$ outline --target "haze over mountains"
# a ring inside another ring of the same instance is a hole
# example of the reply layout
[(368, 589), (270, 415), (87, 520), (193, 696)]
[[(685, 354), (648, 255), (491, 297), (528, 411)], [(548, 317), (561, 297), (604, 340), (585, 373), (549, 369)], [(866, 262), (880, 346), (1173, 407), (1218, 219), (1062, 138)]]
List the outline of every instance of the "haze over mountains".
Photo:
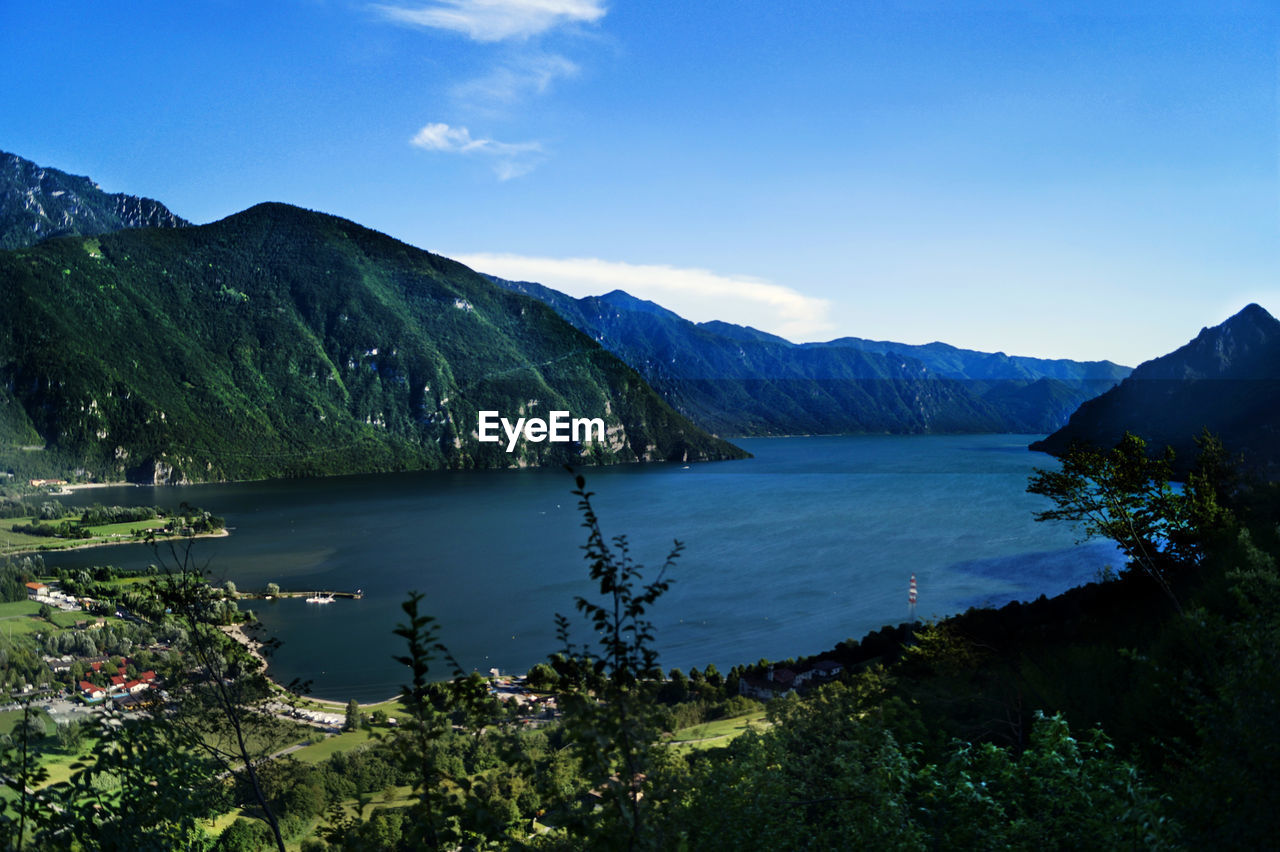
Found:
[(1258, 304), (1251, 304), (1220, 325), (1203, 329), (1193, 340), (1173, 352), (1140, 365), (1118, 386), (1081, 406), (1064, 427), (1031, 448), (1062, 455), (1075, 441), (1105, 448), (1113, 446), (1127, 430), (1141, 436), (1157, 448), (1170, 444), (1175, 450), (1183, 470), (1197, 455), (1194, 439), (1206, 428), (1217, 435), (1230, 453), (1241, 455), (1249, 468), (1272, 479), (1280, 477), (1280, 323)]
[(721, 322), (693, 323), (654, 303), (618, 291), (579, 300), (537, 283), (508, 281), (489, 276), (495, 283), (542, 300), (575, 326), (638, 370), (675, 408), (707, 428), (724, 435), (780, 435), (784, 434), (990, 432), (1047, 433), (1062, 426), (1080, 403), (1115, 385), (1130, 369), (1113, 363), (1025, 358), (964, 350), (941, 343), (917, 346), (849, 337), (822, 343), (796, 344), (765, 332)]

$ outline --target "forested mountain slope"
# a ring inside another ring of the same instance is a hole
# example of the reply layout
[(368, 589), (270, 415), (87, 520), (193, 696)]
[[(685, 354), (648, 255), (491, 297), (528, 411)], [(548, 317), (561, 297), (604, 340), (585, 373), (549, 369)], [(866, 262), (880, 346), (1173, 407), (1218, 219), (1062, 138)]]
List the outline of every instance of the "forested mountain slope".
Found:
[(672, 405), (706, 428), (729, 435), (828, 433), (1048, 432), (1060, 427), (1079, 404), (1116, 384), (1129, 370), (1109, 362), (1052, 361), (962, 350), (940, 343), (916, 346), (846, 337), (826, 343), (797, 344), (757, 330), (721, 322), (693, 323), (658, 305), (619, 291), (579, 300), (539, 284), (491, 279), (505, 287), (538, 298), (639, 371)]
[(1128, 431), (1140, 435), (1157, 448), (1169, 445), (1175, 449), (1182, 469), (1196, 456), (1195, 440), (1205, 428), (1219, 437), (1229, 454), (1243, 456), (1246, 466), (1271, 478), (1280, 478), (1280, 323), (1258, 304), (1250, 304), (1220, 325), (1202, 329), (1196, 338), (1173, 352), (1138, 366), (1125, 381), (1101, 396), (1084, 404), (1064, 427), (1032, 447), (1060, 456), (1075, 442), (1109, 449)]
[[(156, 481), (207, 480), (426, 468), (739, 457), (742, 452), (696, 428), (662, 401), (635, 372), (534, 300), (503, 290), (463, 266), (344, 220), (280, 204), (263, 204), (207, 226), (124, 231), (92, 238), (67, 237), (0, 254), (0, 435), (10, 468), (23, 471), (56, 463), (103, 477)], [(587, 447), (522, 441), (511, 455), (502, 444), (477, 442), (477, 414), (492, 409), (511, 419), (567, 409), (575, 417), (604, 417), (608, 437)], [(43, 453), (17, 450), (16, 445), (45, 443)]]

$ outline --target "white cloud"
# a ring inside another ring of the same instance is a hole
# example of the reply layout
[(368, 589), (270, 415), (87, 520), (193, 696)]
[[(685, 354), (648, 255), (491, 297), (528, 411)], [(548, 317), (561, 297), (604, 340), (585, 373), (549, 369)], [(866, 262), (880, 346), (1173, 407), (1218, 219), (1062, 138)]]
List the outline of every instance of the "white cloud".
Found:
[(476, 41), (489, 42), (528, 38), (567, 24), (597, 22), (607, 13), (602, 0), (441, 0), (427, 5), (411, 7), (374, 4), (373, 8), (389, 20), (401, 24), (459, 32)]
[(521, 99), (528, 94), (541, 95), (546, 93), (557, 79), (573, 77), (579, 72), (579, 66), (565, 57), (552, 54), (537, 54), (521, 58), (514, 62), (502, 65), (482, 77), (454, 86), (453, 95), (465, 102), (481, 102), (509, 104)]
[(438, 152), (481, 155), (491, 157), (493, 169), (500, 180), (507, 180), (528, 173), (540, 162), (543, 150), (538, 142), (506, 143), (487, 138), (474, 138), (466, 127), (453, 127), (444, 123), (430, 123), (423, 127), (411, 140), (411, 144), (429, 151)]
[(751, 277), (722, 275), (703, 269), (633, 264), (589, 258), (549, 258), (479, 253), (450, 256), (474, 269), (510, 280), (537, 282), (577, 297), (602, 294), (619, 288), (639, 298), (652, 300), (688, 319), (698, 322), (717, 320), (755, 327), (793, 340), (814, 339), (833, 328), (828, 319), (829, 301), (811, 297), (784, 286)]

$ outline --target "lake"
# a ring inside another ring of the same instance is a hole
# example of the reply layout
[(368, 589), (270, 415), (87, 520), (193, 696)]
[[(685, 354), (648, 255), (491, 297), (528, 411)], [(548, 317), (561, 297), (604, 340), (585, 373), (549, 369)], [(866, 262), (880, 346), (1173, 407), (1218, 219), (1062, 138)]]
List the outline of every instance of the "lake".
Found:
[[(1077, 544), (1078, 534), (1070, 525), (1035, 523), (1031, 516), (1049, 502), (1024, 490), (1033, 468), (1055, 466), (1053, 458), (1026, 450), (1034, 435), (806, 437), (738, 440), (756, 458), (734, 462), (589, 468), (584, 471), (606, 536), (628, 535), (635, 559), (656, 571), (676, 538), (686, 544), (669, 591), (651, 610), (664, 668), (717, 667), (817, 653), (883, 625), (907, 620), (907, 581), (917, 575), (921, 619), (1053, 593), (1094, 579), (1103, 567), (1122, 565), (1113, 547), (1104, 543)], [(174, 506), (184, 500), (226, 517), (231, 537), (198, 541), (195, 552), (217, 580), (231, 579), (244, 591), (275, 583), (288, 590), (363, 590), (364, 598), (317, 605), (295, 600), (247, 602), (283, 645), (271, 661), (271, 674), (279, 680), (310, 679), (318, 697), (367, 701), (391, 697), (406, 677), (391, 657), (404, 651), (391, 630), (404, 619), (400, 604), (410, 589), (424, 593), (424, 611), (438, 618), (443, 640), (466, 669), (522, 671), (557, 650), (553, 619), (557, 611), (575, 617), (574, 596), (592, 593), (581, 548), (585, 538), (570, 475), (561, 469), (394, 474), (178, 487), (117, 487), (79, 492), (63, 502)], [(142, 567), (156, 560), (148, 546), (126, 545), (45, 555), (49, 565)], [(588, 640), (586, 625), (575, 620), (577, 642)]]

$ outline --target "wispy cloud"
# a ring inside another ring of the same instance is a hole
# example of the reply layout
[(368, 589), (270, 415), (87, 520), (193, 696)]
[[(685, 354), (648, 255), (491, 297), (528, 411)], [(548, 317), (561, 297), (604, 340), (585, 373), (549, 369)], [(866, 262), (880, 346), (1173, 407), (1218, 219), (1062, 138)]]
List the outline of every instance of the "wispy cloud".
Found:
[(578, 297), (602, 294), (619, 288), (639, 298), (650, 299), (687, 318), (699, 322), (715, 319), (747, 325), (795, 340), (812, 339), (834, 328), (828, 318), (830, 304), (827, 300), (810, 297), (788, 287), (752, 277), (723, 275), (703, 269), (626, 263), (590, 258), (551, 258), (483, 253), (452, 255), (457, 260), (477, 270), (511, 280), (534, 281)]
[(372, 7), (390, 21), (406, 25), (459, 32), (476, 41), (489, 42), (529, 38), (561, 26), (578, 23), (592, 23), (601, 19), (607, 11), (602, 0), (441, 0), (415, 7), (376, 4)]
[(506, 143), (487, 138), (474, 138), (466, 127), (453, 127), (444, 123), (431, 123), (423, 127), (411, 140), (411, 144), (428, 151), (492, 157), (493, 170), (500, 180), (507, 180), (528, 173), (540, 162), (543, 150), (538, 142)]
[(464, 102), (475, 104), (511, 104), (528, 96), (545, 94), (556, 80), (575, 76), (579, 71), (579, 66), (565, 57), (553, 54), (536, 54), (522, 57), (497, 67), (484, 76), (456, 85), (452, 91), (453, 96)]

